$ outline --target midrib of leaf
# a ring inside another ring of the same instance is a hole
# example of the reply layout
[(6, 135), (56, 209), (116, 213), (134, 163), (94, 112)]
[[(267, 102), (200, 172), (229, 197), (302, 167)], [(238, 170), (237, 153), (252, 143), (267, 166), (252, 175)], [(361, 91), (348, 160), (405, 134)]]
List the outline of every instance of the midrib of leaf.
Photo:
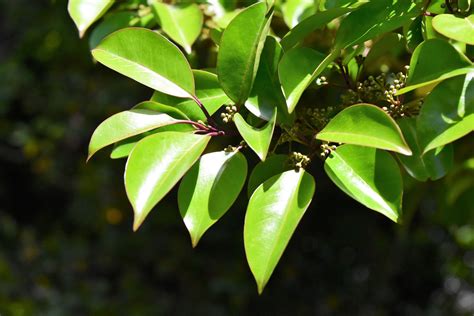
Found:
[[(321, 135), (349, 135), (363, 137), (373, 141), (377, 140), (377, 141), (387, 145), (390, 145), (398, 149), (402, 154), (406, 153), (407, 154), (412, 154), (411, 150), (406, 151), (406, 148), (401, 147), (388, 141), (368, 135), (344, 132), (326, 132), (318, 134)], [(318, 137), (318, 139), (322, 139), (320, 138)], [(409, 148), (408, 146), (407, 144), (407, 148)]]
[[(374, 199), (376, 202), (386, 210), (387, 210), (393, 215), (390, 218), (396, 222), (398, 216), (392, 209), (385, 201), (384, 199), (380, 197), (379, 193), (372, 189), (372, 187), (351, 167), (352, 166), (345, 161), (336, 151), (335, 153), (332, 153), (339, 157), (340, 161), (344, 166), (346, 170), (353, 170), (352, 175), (353, 175), (360, 181), (358, 182), (363, 184), (365, 188), (366, 189), (361, 191), (367, 191), (371, 192), (370, 196), (373, 197), (375, 194), (376, 199)], [(375, 169), (375, 164), (374, 167)]]
[[(99, 48), (95, 48), (92, 52), (96, 51), (100, 51), (104, 53), (109, 55), (111, 57), (119, 60), (124, 62), (125, 64), (137, 66), (140, 70), (146, 73), (149, 73), (156, 77), (160, 78), (160, 80), (164, 81), (170, 85), (174, 88), (177, 88), (186, 94), (187, 94), (191, 99), (193, 95), (177, 84), (162, 76), (156, 72), (152, 70), (146, 66), (138, 62), (134, 61), (132, 61), (119, 55), (110, 52), (110, 51), (103, 49)], [(162, 92), (166, 95), (168, 93)]]

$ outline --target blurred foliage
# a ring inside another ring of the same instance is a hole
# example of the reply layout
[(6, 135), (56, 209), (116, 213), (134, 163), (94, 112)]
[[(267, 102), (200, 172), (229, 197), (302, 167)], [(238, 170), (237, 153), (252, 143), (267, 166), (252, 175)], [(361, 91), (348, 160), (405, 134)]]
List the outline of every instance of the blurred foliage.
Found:
[[(132, 211), (123, 192), (121, 172), (123, 161), (110, 161), (102, 154), (86, 166), (87, 142), (95, 126), (106, 117), (149, 97), (148, 92), (137, 84), (91, 62), (86, 41), (80, 41), (73, 24), (66, 12), (66, 0), (0, 1), (0, 61), (0, 315), (190, 315), (264, 314), (277, 315), (297, 314), (334, 315), (471, 315), (474, 311), (474, 165), (472, 137), (457, 143), (456, 170), (440, 182), (418, 185), (405, 177), (406, 192), (403, 225), (393, 225), (382, 216), (366, 210), (334, 187), (318, 165), (311, 170), (317, 179), (317, 195), (286, 251), (268, 288), (262, 296), (258, 297), (245, 260), (241, 230), (246, 205), (237, 205), (205, 236), (197, 249), (192, 249), (175, 202), (176, 192), (164, 200), (138, 233), (131, 233)], [(392, 65), (406, 57), (395, 56), (381, 65)]]

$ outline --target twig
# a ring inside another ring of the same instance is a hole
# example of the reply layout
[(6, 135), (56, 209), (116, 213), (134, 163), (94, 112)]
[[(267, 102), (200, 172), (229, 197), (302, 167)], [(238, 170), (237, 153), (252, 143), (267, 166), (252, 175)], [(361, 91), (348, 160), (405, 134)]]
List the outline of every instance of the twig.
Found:
[(216, 123), (212, 118), (210, 114), (199, 99), (195, 96), (192, 96), (193, 100), (195, 101), (202, 111), (206, 117), (206, 118), (208, 122), (212, 127), (217, 128), (217, 124)]

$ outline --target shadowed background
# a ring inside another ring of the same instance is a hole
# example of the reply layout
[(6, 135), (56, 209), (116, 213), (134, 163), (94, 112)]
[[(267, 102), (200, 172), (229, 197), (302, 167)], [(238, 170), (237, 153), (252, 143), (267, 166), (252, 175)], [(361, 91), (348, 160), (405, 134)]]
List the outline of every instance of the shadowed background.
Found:
[(152, 92), (130, 80), (94, 63), (88, 51), (87, 40), (80, 40), (66, 10), (67, 0), (2, 1), (0, 5), (0, 252), (0, 315), (227, 315), (254, 314), (261, 315), (471, 315), (474, 311), (474, 215), (473, 163), (465, 160), (472, 154), (472, 139), (458, 142), (457, 169), (443, 181), (418, 185), (406, 180), (404, 225), (395, 225), (382, 216), (364, 208), (335, 188), (321, 170), (321, 163), (316, 161), (311, 170), (317, 182), (316, 196), (292, 239), (263, 295), (259, 297), (244, 255), (242, 228), (246, 205), (244, 197), (205, 235), (196, 249), (192, 249), (189, 237), (178, 212), (175, 191), (157, 206), (137, 233), (132, 232), (132, 210), (126, 198), (123, 182), (124, 160), (109, 160), (105, 150), (85, 164), (88, 141), (95, 127), (108, 116), (149, 98)]

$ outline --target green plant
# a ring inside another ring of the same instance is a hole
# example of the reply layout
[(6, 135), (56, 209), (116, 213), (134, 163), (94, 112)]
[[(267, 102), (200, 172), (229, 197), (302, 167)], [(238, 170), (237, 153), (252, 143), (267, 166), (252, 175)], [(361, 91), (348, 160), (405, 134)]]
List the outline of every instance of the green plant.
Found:
[[(155, 90), (151, 99), (112, 116), (99, 125), (91, 139), (88, 158), (104, 147), (114, 145), (111, 158), (127, 158), (125, 170), (125, 187), (135, 215), (133, 229), (137, 230), (151, 210), (181, 180), (178, 191), (178, 206), (195, 247), (202, 236), (232, 205), (238, 197), (247, 179), (247, 160), (241, 151), (254, 152), (261, 161), (254, 166), (248, 179), (247, 190), (249, 198), (244, 228), (244, 241), (247, 259), (258, 286), (258, 292), (262, 292), (300, 220), (311, 202), (315, 189), (315, 179), (306, 169), (315, 161), (321, 160), (325, 171), (334, 184), (355, 200), (397, 222), (402, 221), (403, 169), (418, 181), (436, 180), (447, 174), (453, 164), (453, 142), (469, 134), (474, 128), (474, 66), (471, 60), (474, 33), (471, 1), (439, 1), (379, 0), (370, 2), (345, 0), (229, 1), (222, 0), (194, 1), (99, 1), (69, 0), (69, 11), (82, 35), (97, 21), (89, 40), (93, 56), (98, 62)], [(222, 150), (204, 153), (211, 139), (216, 139)], [(410, 56), (409, 65), (403, 65), (403, 56)], [(388, 65), (383, 58), (391, 55), (392, 64)]]

